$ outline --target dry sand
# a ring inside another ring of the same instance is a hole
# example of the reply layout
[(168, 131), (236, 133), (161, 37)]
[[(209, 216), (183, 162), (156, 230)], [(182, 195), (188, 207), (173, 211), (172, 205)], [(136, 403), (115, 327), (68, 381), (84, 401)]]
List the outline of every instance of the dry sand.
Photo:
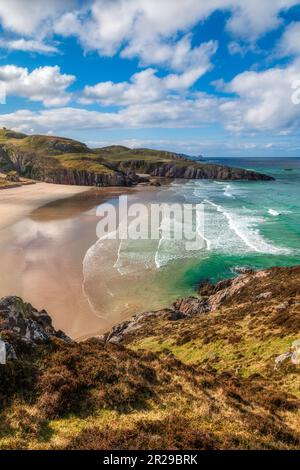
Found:
[(46, 309), (51, 316), (55, 327), (61, 329), (74, 339), (81, 339), (102, 333), (121, 321), (138, 312), (148, 308), (150, 301), (158, 302), (157, 309), (160, 305), (160, 290), (164, 287), (164, 282), (157, 281), (159, 287), (155, 290), (152, 280), (151, 272), (138, 272), (137, 278), (133, 276), (120, 275), (116, 269), (111, 277), (109, 265), (114, 265), (118, 257), (118, 251), (114, 252), (106, 259), (106, 250), (98, 261), (99, 249), (95, 257), (96, 277), (88, 280), (87, 291), (84, 282), (83, 263), (87, 254), (97, 241), (96, 227), (99, 219), (96, 215), (96, 207), (109, 199), (113, 199), (122, 194), (129, 194), (131, 202), (147, 202), (160, 200), (160, 192), (157, 188), (140, 186), (133, 188), (95, 188), (38, 183), (34, 185), (0, 191), (0, 297), (11, 295), (18, 295), (38, 309)]
[(124, 194), (139, 192), (138, 188), (95, 188), (38, 183), (33, 185), (0, 190), (0, 298), (9, 295), (18, 295), (38, 309), (46, 309), (51, 316), (55, 327), (61, 329), (74, 338), (85, 337), (107, 330), (114, 324), (114, 318), (100, 318), (93, 313), (82, 289), (83, 277), (82, 262), (87, 250), (96, 240), (96, 226), (99, 219), (96, 216), (96, 207), (106, 200)]
[(53, 201), (64, 199), (89, 190), (89, 188), (85, 186), (76, 186), (60, 185), (45, 183), (37, 183), (32, 185), (26, 186), (14, 187), (1, 190), (0, 195), (0, 230), (10, 225), (27, 216), (32, 211), (37, 208), (45, 205)]

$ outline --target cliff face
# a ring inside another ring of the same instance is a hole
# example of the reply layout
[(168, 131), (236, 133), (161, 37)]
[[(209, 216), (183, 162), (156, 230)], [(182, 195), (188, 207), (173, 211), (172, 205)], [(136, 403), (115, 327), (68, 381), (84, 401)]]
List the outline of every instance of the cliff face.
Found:
[(162, 163), (158, 162), (154, 163), (148, 162), (141, 160), (130, 160), (123, 162), (119, 162), (119, 167), (124, 170), (129, 169), (138, 172), (142, 172), (152, 176), (172, 178), (195, 179), (233, 180), (267, 181), (275, 180), (270, 176), (255, 172), (237, 168), (233, 168), (220, 165), (193, 163), (187, 161), (183, 162), (178, 162)]
[(115, 186), (115, 187), (122, 186), (132, 186), (146, 180), (131, 172), (127, 172), (129, 173), (114, 171), (115, 172), (96, 173), (83, 170), (77, 170), (65, 169), (63, 170), (57, 171), (50, 175), (45, 175), (43, 181), (50, 183), (74, 185), (104, 187)]
[(300, 267), (246, 273), (233, 280), (226, 280), (216, 285), (202, 283), (198, 297), (178, 300), (170, 309), (140, 314), (104, 335), (78, 344), (54, 329), (46, 312), (39, 312), (16, 297), (0, 300), (0, 353), (5, 348), (7, 363), (0, 366), (0, 449), (269, 449), (300, 449)]
[(0, 170), (5, 172), (16, 171), (21, 176), (35, 180), (56, 183), (96, 186), (131, 186), (145, 180), (139, 177), (138, 173), (157, 177), (195, 179), (237, 180), (272, 180), (273, 178), (259, 173), (189, 160), (186, 156), (170, 152), (147, 149), (130, 149), (120, 146), (112, 146), (101, 149), (89, 149), (85, 144), (66, 138), (38, 135), (30, 136), (3, 129), (0, 132)]
[[(67, 159), (66, 165), (61, 165), (59, 160), (52, 156), (47, 157), (30, 152), (26, 152), (13, 148), (3, 146), (0, 150), (0, 162), (4, 171), (16, 171), (20, 175), (35, 180), (51, 183), (90, 186), (130, 186), (135, 185), (144, 180), (137, 175), (132, 171), (123, 171), (104, 166), (101, 161), (97, 162), (86, 156), (83, 159), (81, 154), (70, 154), (70, 159), (64, 157), (64, 164)], [(67, 145), (63, 147), (67, 149)], [(55, 149), (58, 149), (56, 144)]]

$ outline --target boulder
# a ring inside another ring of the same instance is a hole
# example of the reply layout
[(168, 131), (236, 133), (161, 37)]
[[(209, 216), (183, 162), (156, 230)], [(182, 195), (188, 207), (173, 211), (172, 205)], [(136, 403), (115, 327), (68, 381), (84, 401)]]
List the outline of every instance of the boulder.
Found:
[[(65, 341), (71, 341), (62, 331), (56, 331), (52, 325), (52, 320), (45, 310), (39, 311), (32, 307), (32, 305), (24, 302), (18, 297), (10, 296), (12, 297), (6, 297), (0, 300), (0, 339), (5, 342), (7, 357), (12, 359), (17, 358), (14, 349), (14, 342), (22, 342), (34, 346), (46, 343), (50, 341), (51, 337), (55, 337), (60, 338)], [(9, 341), (6, 341), (6, 334), (9, 334)]]
[(207, 313), (209, 310), (208, 304), (206, 300), (201, 299), (194, 297), (190, 297), (188, 298), (178, 299), (173, 305), (173, 307), (176, 312), (180, 312), (182, 314), (186, 317), (189, 317), (201, 314)]

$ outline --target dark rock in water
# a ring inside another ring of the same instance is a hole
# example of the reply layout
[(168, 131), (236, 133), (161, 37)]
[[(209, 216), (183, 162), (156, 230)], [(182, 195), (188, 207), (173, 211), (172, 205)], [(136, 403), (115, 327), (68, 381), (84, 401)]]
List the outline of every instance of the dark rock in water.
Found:
[(249, 266), (237, 266), (231, 269), (234, 274), (249, 274), (254, 272), (253, 268), (252, 268)]
[(198, 291), (201, 296), (206, 297), (210, 295), (214, 292), (215, 286), (208, 278), (207, 280), (203, 280), (199, 283), (198, 287)]
[(208, 281), (209, 282), (204, 282), (200, 283), (199, 288), (199, 294), (204, 297), (210, 296), (224, 289), (225, 289), (231, 285), (233, 280), (230, 278), (218, 282), (218, 283), (214, 284)]

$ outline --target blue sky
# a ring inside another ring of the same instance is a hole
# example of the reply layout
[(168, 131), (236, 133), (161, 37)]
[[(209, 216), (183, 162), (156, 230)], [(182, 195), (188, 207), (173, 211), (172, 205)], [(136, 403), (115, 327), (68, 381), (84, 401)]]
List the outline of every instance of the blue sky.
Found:
[(82, 140), (91, 146), (98, 146), (117, 143), (134, 147), (147, 146), (215, 157), (230, 156), (300, 156), (300, 2), (292, 0), (207, 0), (91, 0), (84, 1), (0, 0), (0, 87), (6, 94), (6, 103), (0, 107), (0, 125), (31, 133), (45, 133), (68, 136)]

